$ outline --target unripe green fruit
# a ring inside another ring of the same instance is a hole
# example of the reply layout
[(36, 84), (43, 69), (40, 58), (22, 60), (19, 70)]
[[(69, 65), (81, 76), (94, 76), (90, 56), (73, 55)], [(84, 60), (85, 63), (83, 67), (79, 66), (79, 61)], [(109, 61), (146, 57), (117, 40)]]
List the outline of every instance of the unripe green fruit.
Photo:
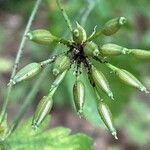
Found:
[(70, 58), (65, 55), (61, 55), (57, 57), (54, 63), (53, 70), (53, 74), (57, 76), (57, 75), (61, 73), (67, 69), (69, 69), (70, 65)]
[(42, 68), (40, 64), (38, 63), (32, 63), (30, 64), (29, 64), (20, 70), (15, 76), (11, 82), (10, 80), (10, 84), (14, 84), (13, 85), (22, 81), (27, 80), (33, 77), (39, 73), (41, 72)]
[(116, 71), (116, 75), (125, 83), (133, 87), (137, 88), (141, 91), (143, 91), (147, 93), (149, 92), (147, 91), (145, 86), (134, 76), (129, 72), (123, 69), (117, 69)]
[(73, 29), (73, 40), (77, 43), (84, 43), (86, 41), (87, 37), (86, 32), (82, 26), (77, 23), (77, 27), (74, 31)]
[(83, 83), (79, 80), (77, 80), (74, 85), (73, 89), (74, 103), (77, 111), (79, 115), (82, 115), (83, 111), (83, 108), (85, 100), (85, 87)]
[(101, 118), (106, 126), (110, 131), (111, 133), (115, 138), (115, 139), (119, 139), (117, 137), (116, 129), (115, 129), (112, 117), (112, 115), (109, 108), (105, 103), (101, 101), (100, 103), (99, 101), (98, 107), (98, 111)]
[(40, 101), (37, 107), (33, 118), (32, 125), (34, 128), (37, 128), (48, 114), (49, 113), (51, 109), (53, 104), (53, 100), (52, 97), (44, 96)]
[(129, 49), (129, 54), (137, 58), (142, 59), (150, 59), (150, 51), (138, 49)]
[(108, 94), (108, 95), (111, 99), (115, 99), (113, 98), (113, 94), (110, 89), (108, 82), (103, 73), (98, 70), (93, 66), (92, 67), (92, 72), (91, 70), (92, 77), (94, 81), (94, 83), (99, 87), (97, 88), (102, 88), (104, 92)]
[(98, 47), (95, 43), (91, 41), (92, 42), (87, 42), (84, 48), (84, 51), (85, 55), (90, 56), (98, 56), (100, 52), (99, 51)]
[(40, 29), (38, 29), (27, 33), (27, 35), (26, 35), (28, 39), (35, 42), (36, 43), (44, 45), (48, 45), (55, 42), (59, 42), (59, 38), (57, 38), (57, 37), (52, 35), (48, 30)]
[(107, 62), (107, 66), (114, 71), (117, 76), (118, 76), (120, 80), (124, 82), (126, 84), (139, 89), (140, 91), (144, 91), (145, 93), (149, 93), (149, 91), (147, 91), (146, 87), (134, 76), (129, 72), (123, 69), (120, 69), (108, 63)]
[(105, 44), (100, 48), (100, 52), (105, 56), (115, 56), (123, 54), (126, 54), (128, 51), (128, 49), (118, 45), (110, 43), (106, 44)]
[(107, 22), (106, 23), (103, 28), (102, 31), (103, 34), (107, 36), (113, 35), (115, 33), (119, 30), (121, 26), (123, 26), (126, 22), (126, 18), (124, 17), (118, 17), (120, 18), (115, 18), (110, 20)]

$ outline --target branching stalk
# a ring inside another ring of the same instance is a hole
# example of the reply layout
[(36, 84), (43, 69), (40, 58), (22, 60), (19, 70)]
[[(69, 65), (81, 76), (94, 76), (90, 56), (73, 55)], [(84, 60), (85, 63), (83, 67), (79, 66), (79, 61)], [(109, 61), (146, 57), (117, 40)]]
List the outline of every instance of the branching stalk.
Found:
[(72, 28), (71, 22), (67, 14), (66, 13), (66, 12), (61, 5), (60, 0), (57, 0), (57, 4), (62, 13), (63, 16), (67, 24), (69, 29), (70, 29), (70, 30), (72, 34), (73, 29)]
[(101, 35), (102, 33), (100, 30), (98, 33), (97, 31), (94, 35), (93, 33), (93, 36), (92, 36), (86, 40), (88, 41), (89, 41), (89, 42), (95, 39)]
[(90, 0), (86, 0), (87, 2), (87, 7), (81, 19), (81, 25), (84, 27), (86, 23), (86, 21), (90, 13), (93, 9), (95, 5), (95, 2)]
[[(28, 22), (23, 35), (21, 42), (19, 46), (15, 61), (14, 67), (13, 67), (10, 80), (12, 80), (16, 73), (18, 65), (20, 61), (22, 53), (23, 53), (23, 49), (25, 44), (26, 39), (26, 35), (29, 31), (31, 26), (36, 14), (39, 7), (42, 1), (43, 0), (37, 0), (31, 13), (31, 15)], [(0, 122), (1, 124), (3, 120), (6, 113), (7, 108), (10, 98), (10, 96), (12, 88), (12, 84), (9, 84), (7, 92), (6, 98), (2, 107), (2, 109), (0, 118)]]

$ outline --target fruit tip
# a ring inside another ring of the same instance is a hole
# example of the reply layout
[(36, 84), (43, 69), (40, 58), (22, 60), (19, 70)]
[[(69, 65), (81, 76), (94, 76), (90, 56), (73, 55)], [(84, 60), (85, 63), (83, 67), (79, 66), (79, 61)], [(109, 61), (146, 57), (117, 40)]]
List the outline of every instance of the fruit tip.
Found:
[(94, 56), (98, 56), (100, 53), (98, 49), (95, 49), (93, 52)]
[(15, 82), (11, 79), (7, 85), (7, 86), (11, 85), (15, 85), (17, 83)]
[(113, 100), (114, 100), (113, 93), (111, 92), (107, 95)]
[(83, 110), (81, 109), (77, 112), (78, 114), (80, 119), (83, 118)]
[(150, 93), (146, 88), (146, 86), (145, 88), (144, 86), (140, 88), (140, 91), (145, 92), (147, 94), (149, 94)]
[(33, 130), (37, 130), (38, 127), (36, 123), (34, 124), (31, 125), (31, 126)]
[(120, 25), (124, 25), (126, 22), (126, 18), (124, 17), (120, 17), (119, 19), (119, 23)]
[(34, 39), (33, 38), (32, 34), (29, 32), (26, 34), (26, 37), (30, 40)]
[(128, 54), (129, 50), (127, 48), (123, 48), (122, 50), (122, 54)]
[(147, 89), (145, 92), (147, 94), (149, 94), (150, 93)]
[(58, 69), (54, 68), (53, 71), (52, 71), (55, 76), (57, 76), (60, 72)]
[(112, 134), (117, 141), (118, 139), (116, 131), (114, 132), (112, 132)]

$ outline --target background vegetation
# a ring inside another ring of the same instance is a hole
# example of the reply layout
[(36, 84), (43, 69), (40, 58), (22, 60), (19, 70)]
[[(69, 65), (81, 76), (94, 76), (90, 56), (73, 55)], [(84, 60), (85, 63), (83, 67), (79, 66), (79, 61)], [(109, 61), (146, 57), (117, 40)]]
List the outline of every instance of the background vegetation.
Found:
[[(150, 132), (150, 96), (142, 93), (119, 82), (109, 71), (102, 66), (99, 66), (106, 74), (115, 97), (116, 101), (113, 102), (104, 95), (103, 96), (105, 100), (111, 108), (119, 134), (119, 140), (116, 142), (106, 130), (99, 117), (96, 110), (96, 106), (91, 88), (85, 79), (87, 92), (86, 104), (84, 112), (87, 120), (79, 119), (74, 110), (72, 98), (72, 87), (73, 85), (71, 73), (67, 76), (55, 96), (55, 103), (52, 112), (52, 118), (50, 126), (53, 127), (58, 125), (68, 127), (72, 129), (73, 133), (78, 132), (83, 132), (92, 137), (96, 143), (95, 150), (102, 149), (120, 149), (137, 150), (141, 149), (148, 150), (150, 147), (150, 140), (149, 136)], [(63, 5), (72, 21), (74, 27), (75, 25), (75, 20), (83, 24), (88, 34), (92, 32), (96, 24), (99, 30), (106, 21), (117, 16), (124, 16), (129, 20), (125, 27), (113, 36), (99, 38), (96, 42), (100, 44), (100, 45), (107, 42), (113, 42), (119, 45), (131, 48), (138, 48), (150, 50), (150, 15), (149, 11), (150, 7), (150, 0), (128, 0), (124, 1), (118, 0), (112, 0), (108, 1), (102, 0), (82, 0), (78, 1), (74, 0), (64, 0)], [(9, 80), (11, 70), (14, 60), (16, 54), (16, 50), (20, 41), (24, 29), (33, 6), (34, 1), (28, 0), (0, 0), (0, 99), (1, 105), (6, 93), (6, 86)], [(41, 28), (49, 29), (53, 34), (69, 38), (68, 30), (65, 22), (56, 4), (55, 0), (43, 0), (43, 3), (33, 24), (32, 29)], [(120, 56), (115, 58), (110, 59), (110, 62), (131, 72), (139, 78), (150, 90), (150, 60), (142, 61), (126, 56)], [(65, 47), (52, 45), (51, 47), (37, 45), (31, 42), (27, 42), (19, 68), (21, 68), (27, 64), (35, 61), (38, 62), (47, 58), (55, 50), (55, 52), (65, 49)], [(10, 121), (14, 115), (19, 109), (29, 91), (31, 90), (35, 80), (30, 81), (19, 84), (13, 88), (11, 95), (11, 103), (9, 107), (8, 117)], [(50, 71), (42, 81), (39, 90), (35, 96), (35, 101), (28, 110), (23, 120), (32, 115), (36, 105), (43, 95), (47, 94), (53, 79), (52, 73)]]

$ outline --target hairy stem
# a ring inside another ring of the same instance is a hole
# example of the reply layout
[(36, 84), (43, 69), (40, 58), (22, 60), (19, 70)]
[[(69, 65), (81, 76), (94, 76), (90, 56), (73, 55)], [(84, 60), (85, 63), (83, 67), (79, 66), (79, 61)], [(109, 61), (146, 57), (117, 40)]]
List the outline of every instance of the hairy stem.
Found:
[[(24, 46), (25, 44), (27, 31), (28, 33), (32, 24), (33, 20), (34, 19), (38, 9), (42, 1), (43, 0), (37, 0), (32, 11), (28, 22), (26, 27), (21, 41), (19, 46), (15, 61), (14, 67), (13, 67), (10, 80), (12, 80), (16, 73), (18, 65), (20, 61)], [(0, 119), (0, 123), (2, 122), (6, 113), (7, 108), (10, 98), (10, 96), (12, 88), (12, 84), (9, 84), (7, 91), (7, 93), (6, 98), (2, 107), (2, 109)]]
[(57, 0), (57, 4), (62, 13), (63, 16), (67, 24), (69, 29), (70, 29), (70, 30), (72, 34), (73, 29), (72, 28), (71, 22), (67, 14), (66, 13), (66, 12), (61, 5), (60, 0)]

